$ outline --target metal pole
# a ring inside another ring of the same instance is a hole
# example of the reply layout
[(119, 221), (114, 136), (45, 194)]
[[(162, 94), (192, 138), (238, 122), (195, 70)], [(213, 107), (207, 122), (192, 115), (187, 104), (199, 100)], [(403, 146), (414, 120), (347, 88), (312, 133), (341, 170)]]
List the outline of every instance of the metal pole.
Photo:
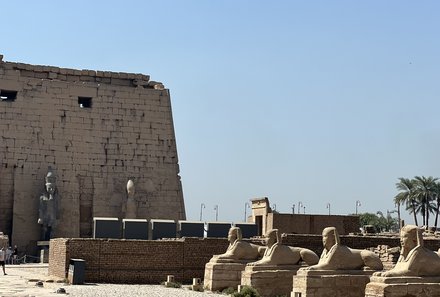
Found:
[(249, 208), (250, 207), (248, 202), (245, 203), (244, 216), (244, 222), (247, 222), (247, 208)]
[(293, 204), (292, 207), (292, 214), (295, 214), (295, 204)]
[(216, 212), (216, 221), (218, 221), (218, 205), (215, 205), (214, 209)]
[(302, 202), (300, 202), (302, 201), (298, 202), (298, 214), (302, 213), (301, 212), (301, 209), (303, 206)]
[(358, 213), (358, 206), (361, 206), (361, 203), (358, 199), (356, 202), (356, 216)]
[(202, 216), (203, 208), (205, 208), (205, 204), (203, 203), (201, 203), (200, 212), (200, 221), (202, 221)]
[(331, 206), (330, 203), (327, 203), (327, 207), (326, 207), (328, 210), (328, 214), (329, 216), (331, 212), (330, 209)]

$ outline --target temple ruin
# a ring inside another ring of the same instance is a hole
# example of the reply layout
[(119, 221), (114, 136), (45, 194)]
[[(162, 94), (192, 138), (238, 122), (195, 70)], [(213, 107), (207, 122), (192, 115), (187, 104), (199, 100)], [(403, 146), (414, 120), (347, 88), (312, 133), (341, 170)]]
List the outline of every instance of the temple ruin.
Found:
[(148, 75), (102, 71), (80, 70), (6, 62), (0, 54), (0, 231), (9, 235), (13, 244), (17, 244), (22, 251), (33, 252), (40, 237), (40, 227), (38, 223), (39, 196), (45, 191), (45, 179), (49, 169), (55, 175), (59, 202), (57, 227), (53, 237), (92, 237), (93, 217), (124, 217), (124, 209), (128, 198), (126, 190), (127, 181), (132, 180), (136, 186), (135, 200), (137, 204), (137, 217), (145, 219), (186, 219), (179, 169), (169, 90), (162, 83), (151, 81)]

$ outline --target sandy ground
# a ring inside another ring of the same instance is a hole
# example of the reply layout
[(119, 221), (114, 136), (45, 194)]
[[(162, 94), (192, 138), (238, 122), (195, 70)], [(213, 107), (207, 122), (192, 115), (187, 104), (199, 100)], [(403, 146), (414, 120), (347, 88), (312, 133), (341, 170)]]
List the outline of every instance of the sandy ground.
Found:
[[(180, 289), (168, 288), (158, 285), (130, 285), (108, 284), (101, 284), (91, 283), (83, 285), (72, 285), (66, 284), (61, 280), (47, 276), (48, 268), (47, 264), (24, 264), (20, 265), (6, 265), (6, 271), (7, 275), (0, 274), (0, 297), (16, 296), (29, 297), (33, 296), (37, 297), (58, 296), (88, 296), (99, 297), (128, 296), (138, 296), (161, 297), (169, 296), (184, 297), (225, 297), (225, 295), (208, 292), (196, 292), (189, 290), (185, 287)], [(59, 294), (55, 292), (60, 288), (64, 288), (67, 294)], [(38, 280), (43, 282), (43, 287), (36, 286)]]

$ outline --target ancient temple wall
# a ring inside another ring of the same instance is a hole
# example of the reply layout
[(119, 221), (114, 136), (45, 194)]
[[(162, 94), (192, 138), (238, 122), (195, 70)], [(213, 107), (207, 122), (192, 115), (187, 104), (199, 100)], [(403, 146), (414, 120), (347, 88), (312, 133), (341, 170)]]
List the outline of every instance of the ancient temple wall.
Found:
[(326, 215), (292, 214), (269, 213), (267, 217), (267, 226), (270, 228), (274, 228), (279, 229), (281, 233), (311, 234), (321, 234), (323, 229), (330, 226), (336, 227), (340, 235), (360, 232), (360, 222), (358, 216), (340, 215)]
[(50, 165), (56, 174), (60, 205), (60, 223), (55, 233), (56, 237), (86, 237), (92, 235), (92, 216), (123, 217), (122, 208), (126, 199), (126, 184), (129, 178), (135, 182), (139, 218), (186, 219), (179, 170), (169, 91), (160, 83), (150, 81), (148, 75), (71, 69), (6, 62), (0, 57), (0, 230), (12, 236), (12, 242), (27, 250), (39, 237), (39, 228), (37, 224), (38, 200), (44, 188), (44, 179)]

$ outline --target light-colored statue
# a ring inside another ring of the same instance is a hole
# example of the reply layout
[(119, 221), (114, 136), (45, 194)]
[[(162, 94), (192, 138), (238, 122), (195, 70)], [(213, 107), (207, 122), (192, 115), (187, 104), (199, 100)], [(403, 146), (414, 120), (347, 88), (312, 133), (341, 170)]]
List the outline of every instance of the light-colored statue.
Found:
[(136, 201), (134, 197), (135, 191), (134, 182), (130, 179), (127, 183), (127, 200), (125, 210), (125, 218), (130, 219), (136, 219), (137, 215), (137, 205)]
[(399, 276), (440, 276), (440, 258), (439, 254), (424, 247), (423, 237), (421, 229), (414, 225), (407, 225), (402, 227), (400, 235), (401, 249), (400, 256), (394, 268), (388, 271), (382, 272), (377, 272), (373, 275), (378, 276), (388, 277)]
[(39, 211), (38, 224), (42, 225), (42, 234), (40, 239), (46, 241), (51, 239), (53, 235), (56, 226), (58, 215), (58, 197), (56, 185), (56, 177), (54, 173), (50, 169), (46, 176), (45, 181), (46, 181), (45, 186), (46, 192), (42, 193), (39, 199)]
[(267, 248), (261, 260), (246, 264), (249, 266), (277, 265), (297, 265), (300, 261), (304, 261), (306, 264), (311, 265), (318, 263), (319, 257), (312, 251), (308, 249), (297, 247), (292, 247), (281, 244), (281, 238), (277, 228), (272, 230), (268, 231), (266, 235), (266, 242)]
[(261, 257), (264, 253), (265, 247), (260, 246), (253, 244), (247, 242), (242, 240), (242, 233), (240, 227), (231, 227), (228, 233), (229, 246), (224, 254), (216, 255), (211, 259), (211, 262), (236, 262), (243, 261), (256, 260)]
[(378, 256), (373, 252), (366, 250), (360, 250), (348, 248), (347, 246), (341, 245), (339, 235), (335, 227), (326, 227), (322, 233), (322, 238), (324, 249), (317, 265), (307, 267), (308, 270), (357, 270), (366, 267), (375, 270), (379, 270), (383, 269), (383, 265)]

